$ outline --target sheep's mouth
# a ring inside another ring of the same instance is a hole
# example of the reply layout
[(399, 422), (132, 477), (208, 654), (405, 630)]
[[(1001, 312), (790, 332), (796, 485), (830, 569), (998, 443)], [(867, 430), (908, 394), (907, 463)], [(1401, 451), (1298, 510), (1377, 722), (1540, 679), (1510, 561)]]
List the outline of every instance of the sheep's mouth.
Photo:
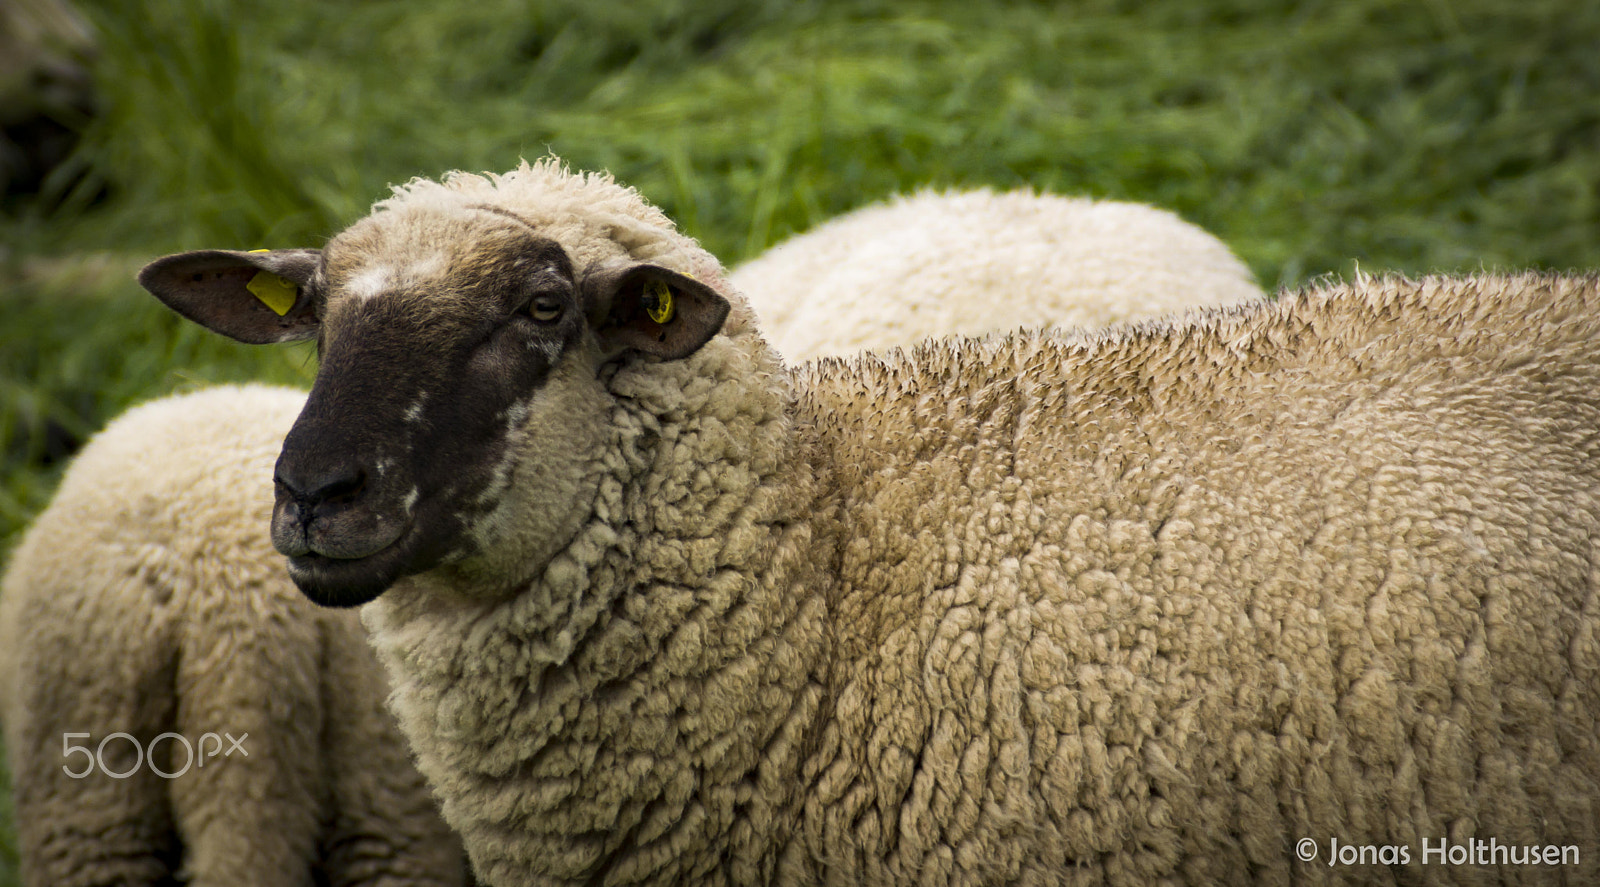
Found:
[(359, 606), (375, 599), (402, 577), (418, 571), (415, 562), (415, 533), (406, 533), (397, 541), (375, 552), (359, 557), (347, 558), (335, 557), (311, 551), (288, 558), (288, 571), (292, 580), (309, 599), (322, 606), (341, 608)]
[(297, 495), (279, 480), (271, 528), (272, 545), (288, 559), (289, 576), (309, 599), (322, 606), (353, 607), (372, 601), (402, 576), (421, 570), (419, 554), (428, 548), (426, 533), (420, 533), (416, 515), (410, 507), (377, 508), (373, 502), (352, 501), (360, 490), (340, 496), (320, 498)]
[(358, 556), (340, 557), (336, 553), (356, 547), (309, 546), (288, 556), (288, 573), (300, 590), (313, 602), (322, 606), (340, 608), (360, 606), (376, 599), (401, 578), (430, 570), (461, 552), (463, 547), (458, 524), (434, 513), (413, 515), (389, 544)]

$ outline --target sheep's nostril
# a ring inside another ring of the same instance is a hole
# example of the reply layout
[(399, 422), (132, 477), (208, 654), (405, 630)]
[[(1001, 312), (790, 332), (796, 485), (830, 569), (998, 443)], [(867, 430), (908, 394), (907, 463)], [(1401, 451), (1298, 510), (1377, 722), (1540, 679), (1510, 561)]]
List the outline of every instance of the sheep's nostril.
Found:
[(320, 504), (347, 503), (361, 494), (367, 485), (368, 473), (359, 467), (349, 466), (325, 472), (320, 475), (298, 476), (280, 470), (273, 479), (280, 497), (297, 506), (300, 512), (308, 517)]
[(312, 494), (315, 500), (324, 502), (347, 501), (356, 497), (362, 492), (366, 485), (367, 475), (365, 471), (357, 469), (353, 474), (333, 480)]

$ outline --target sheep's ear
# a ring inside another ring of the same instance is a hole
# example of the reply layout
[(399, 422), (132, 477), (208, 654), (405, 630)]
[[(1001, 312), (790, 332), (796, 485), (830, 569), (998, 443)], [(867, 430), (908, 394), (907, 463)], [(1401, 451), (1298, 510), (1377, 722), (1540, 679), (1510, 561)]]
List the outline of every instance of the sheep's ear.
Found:
[(668, 360), (682, 359), (698, 350), (719, 331), (730, 309), (728, 301), (702, 282), (652, 264), (619, 264), (597, 269), (586, 275), (582, 284), (583, 300), (592, 326), (607, 354), (635, 351)]
[(209, 329), (248, 344), (267, 344), (315, 337), (319, 323), (310, 286), (321, 256), (317, 249), (294, 249), (251, 252), (216, 250), (195, 251), (167, 256), (150, 263), (137, 275), (140, 284), (177, 313)]

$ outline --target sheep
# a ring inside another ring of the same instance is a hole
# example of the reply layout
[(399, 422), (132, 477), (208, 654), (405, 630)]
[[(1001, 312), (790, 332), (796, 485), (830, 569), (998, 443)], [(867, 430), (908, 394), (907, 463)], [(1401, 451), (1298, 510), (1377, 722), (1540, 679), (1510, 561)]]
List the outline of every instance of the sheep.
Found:
[[(1188, 283), (1172, 292), (1225, 305), (1259, 295), (1243, 265), (1218, 240), (1169, 213), (1144, 206), (1018, 192), (1000, 195), (991, 192), (925, 193), (858, 211), (790, 241), (731, 275), (734, 286), (753, 300), (762, 316), (787, 305), (775, 295), (779, 283), (804, 294), (798, 302), (831, 301), (832, 328), (840, 341), (825, 344), (810, 340), (828, 353), (842, 353), (860, 345), (907, 344), (928, 333), (972, 331), (1053, 319), (1066, 323), (1106, 322), (1129, 313), (1178, 306), (1158, 284)], [(985, 287), (998, 291), (1001, 298), (982, 301), (985, 313), (957, 312), (922, 330), (914, 322), (933, 320), (930, 304), (981, 294)], [(863, 327), (847, 320), (858, 315), (866, 325), (875, 321), (864, 308), (878, 304), (907, 306), (912, 323), (892, 326), (893, 318), (877, 318), (876, 337), (858, 338)], [(801, 329), (765, 328), (766, 334), (780, 344)], [(361, 759), (340, 761), (339, 772), (357, 772), (366, 766)], [(1006, 308), (1023, 305), (1055, 306), (1053, 311)], [(1123, 262), (1119, 278), (1109, 274), (1112, 262)], [(830, 273), (805, 277), (813, 265)], [(1024, 291), (1035, 296), (1033, 302), (1013, 298)], [(973, 231), (982, 231), (983, 245), (973, 243)], [(272, 638), (280, 650), (293, 639)], [(145, 489), (142, 496), (161, 496), (158, 490)], [(796, 358), (816, 356), (805, 349)]]
[(1099, 327), (1201, 305), (1228, 305), (1265, 298), (1248, 269), (1220, 240), (1170, 212), (1141, 204), (1066, 197), (1020, 190), (1004, 193), (982, 190), (940, 193), (929, 190), (859, 209), (782, 243), (731, 272), (730, 283), (754, 308), (768, 342), (794, 362), (907, 344), (929, 336), (974, 335), (1032, 325)]
[[(271, 535), (299, 588), (316, 603), (361, 610), (395, 688), (389, 702), (482, 881), (489, 884), (1083, 884), (1494, 881), (1514, 875), (1496, 867), (1430, 865), (1422, 853), (1494, 839), (1504, 845), (1600, 847), (1600, 352), (1600, 276), (1527, 275), (1367, 280), (1096, 332), (1023, 331), (786, 367), (712, 257), (631, 189), (548, 158), (505, 174), (411, 181), (316, 253), (189, 252), (157, 259), (140, 272), (142, 285), (179, 313), (244, 342), (317, 338), (323, 362), (277, 463)], [(1385, 857), (1329, 866), (1348, 846), (1388, 847)], [(284, 294), (268, 309), (245, 286), (264, 278)]]
[(71, 464), (56, 495), (17, 548), (0, 592), (0, 705), (13, 779), (23, 883), (45, 885), (186, 883), (202, 885), (412, 885), (460, 885), (467, 869), (459, 840), (447, 830), (384, 701), (388, 683), (354, 612), (317, 608), (295, 590), (268, 539), (271, 466), (283, 437), (305, 402), (305, 392), (261, 386), (225, 386), (141, 404), (112, 423)]

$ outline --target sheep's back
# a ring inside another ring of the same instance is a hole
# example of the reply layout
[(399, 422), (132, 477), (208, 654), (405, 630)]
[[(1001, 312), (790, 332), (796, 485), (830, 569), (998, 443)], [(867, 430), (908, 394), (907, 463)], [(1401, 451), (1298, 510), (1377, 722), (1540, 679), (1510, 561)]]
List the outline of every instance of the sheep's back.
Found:
[(1502, 843), (1595, 846), (1600, 760), (1596, 737), (1600, 562), (1600, 299), (1595, 279), (1529, 277), (1377, 284), (1096, 338), (1004, 337), (816, 368), (807, 402), (834, 445), (847, 542), (833, 617), (843, 654), (834, 676), (836, 714), (811, 765), (806, 835), (842, 869), (880, 880), (897, 871), (985, 871), (1007, 880), (1071, 871), (1083, 879), (1135, 884), (1173, 875), (1201, 883), (1267, 872), (1291, 879), (1295, 839), (1407, 845), (1418, 864), (1423, 839), (1495, 837)]
[(1215, 236), (1167, 211), (1140, 204), (1018, 191), (1003, 193), (981, 190), (949, 193), (924, 192), (856, 210), (784, 242), (735, 270), (729, 280), (760, 316), (764, 336), (793, 361), (910, 344), (928, 336), (975, 335), (1027, 326), (1098, 327), (1199, 306), (1229, 305), (1264, 297), (1247, 267)]

